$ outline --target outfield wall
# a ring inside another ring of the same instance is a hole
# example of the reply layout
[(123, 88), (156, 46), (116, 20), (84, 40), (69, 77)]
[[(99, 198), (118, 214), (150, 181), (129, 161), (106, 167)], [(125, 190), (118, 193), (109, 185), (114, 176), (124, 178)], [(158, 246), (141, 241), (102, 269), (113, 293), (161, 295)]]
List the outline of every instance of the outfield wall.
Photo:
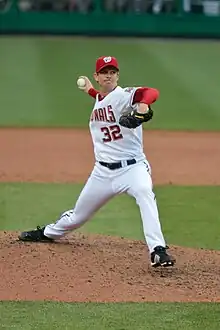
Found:
[(214, 38), (220, 38), (220, 16), (208, 16), (201, 14), (184, 13), (181, 4), (177, 13), (173, 14), (135, 14), (131, 12), (125, 13), (110, 13), (102, 11), (100, 5), (99, 0), (96, 0), (96, 6), (94, 10), (87, 14), (83, 14), (76, 12), (56, 12), (22, 11), (18, 9), (17, 0), (12, 0), (13, 4), (6, 10), (1, 12), (0, 17), (0, 31), (2, 34), (7, 33), (19, 33), (40, 34), (38, 33), (55, 34), (98, 35), (103, 36), (107, 35), (129, 36), (179, 37)]

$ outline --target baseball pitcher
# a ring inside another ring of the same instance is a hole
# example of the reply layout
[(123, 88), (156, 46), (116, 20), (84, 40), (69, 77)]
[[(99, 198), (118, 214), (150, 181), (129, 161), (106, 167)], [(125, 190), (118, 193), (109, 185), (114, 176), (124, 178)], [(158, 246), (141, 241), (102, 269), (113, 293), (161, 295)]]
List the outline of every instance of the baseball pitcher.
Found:
[(152, 188), (151, 167), (143, 151), (142, 124), (152, 119), (153, 115), (152, 104), (157, 100), (159, 93), (157, 89), (146, 87), (131, 87), (123, 88), (118, 85), (119, 75), (119, 66), (116, 57), (104, 56), (97, 59), (94, 77), (99, 86), (99, 91), (95, 89), (89, 79), (82, 75), (78, 81), (78, 87), (83, 91), (95, 99), (93, 108), (91, 113), (89, 125), (94, 148), (95, 162), (93, 169), (73, 208), (63, 213), (58, 220), (43, 227), (39, 227), (35, 230), (22, 232), (18, 238), (23, 241), (52, 241), (60, 238), (83, 225), (87, 221), (106, 203), (117, 194), (127, 193), (135, 199), (140, 211), (145, 239), (149, 250), (152, 267), (168, 267), (174, 265), (175, 259), (167, 253), (167, 247), (161, 228), (156, 200)]

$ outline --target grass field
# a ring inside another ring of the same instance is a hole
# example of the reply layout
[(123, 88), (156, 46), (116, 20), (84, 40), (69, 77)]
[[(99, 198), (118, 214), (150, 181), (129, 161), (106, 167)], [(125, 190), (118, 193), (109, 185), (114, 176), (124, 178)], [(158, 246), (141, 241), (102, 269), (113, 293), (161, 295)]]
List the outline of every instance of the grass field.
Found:
[[(218, 207), (220, 203), (220, 187), (194, 187), (163, 186), (156, 187), (155, 191), (160, 209), (161, 218), (166, 236), (169, 242), (173, 244), (195, 247), (200, 247), (220, 249), (220, 240), (218, 231), (220, 218)], [(72, 208), (82, 187), (81, 185), (63, 184), (38, 184), (24, 183), (8, 184), (0, 183), (0, 230), (16, 230), (29, 229), (38, 225), (46, 224), (55, 221), (61, 213), (68, 209)], [(114, 198), (99, 211), (80, 231), (127, 237), (135, 239), (143, 239), (142, 226), (138, 208), (135, 203), (135, 200), (125, 194)]]
[[(2, 329), (30, 330), (37, 329), (47, 330), (54, 329), (60, 329), (67, 330), (71, 329), (78, 330), (131, 330), (138, 329), (143, 330), (147, 329), (151, 330), (155, 329), (162, 330), (166, 329), (175, 330), (179, 327), (185, 330), (199, 330), (203, 329), (218, 330), (220, 320), (219, 305), (205, 304), (162, 304), (158, 303), (138, 304), (131, 303), (121, 304), (87, 304), (39, 303), (28, 302), (24, 303), (7, 302), (0, 305), (1, 319)], [(13, 309), (13, 316), (11, 312)]]
[[(95, 58), (104, 54), (118, 56), (121, 68), (121, 85), (147, 85), (159, 88), (161, 97), (155, 107), (156, 111), (155, 120), (148, 125), (150, 129), (220, 130), (220, 111), (219, 75), (218, 71), (220, 48), (220, 42), (164, 41), (159, 40), (129, 39), (55, 38), (5, 37), (0, 39), (0, 87), (1, 91), (0, 104), (0, 126), (41, 127), (86, 127), (93, 102), (75, 87), (77, 75), (93, 75)], [(131, 303), (123, 304), (74, 304), (46, 302), (9, 302), (0, 302), (0, 329), (32, 330), (66, 329), (87, 330), (121, 330), (148, 329), (175, 330), (179, 327), (183, 330), (218, 330), (220, 322), (220, 304), (175, 304)], [(170, 244), (213, 249), (220, 249), (219, 220), (220, 187), (194, 187), (156, 186), (155, 190), (158, 202), (165, 235)], [(57, 219), (61, 212), (72, 207), (82, 187), (81, 185), (63, 184), (0, 183), (0, 230), (19, 230), (31, 228)], [(111, 201), (98, 212), (80, 231), (121, 236), (136, 239), (143, 239), (141, 220), (135, 201), (127, 196), (120, 196)]]
[(0, 38), (0, 70), (1, 74), (0, 87), (1, 91), (0, 108), (0, 126), (58, 126), (83, 127), (87, 123), (92, 106), (92, 100), (76, 88), (76, 80), (79, 75), (85, 75), (92, 76), (96, 58), (104, 54), (110, 54), (118, 57), (121, 69), (121, 86), (140, 85), (146, 85), (156, 87), (160, 90), (160, 99), (155, 106), (156, 113), (154, 121), (148, 125), (149, 128), (166, 129), (208, 130), (220, 130), (220, 114), (219, 110), (220, 96), (218, 91), (219, 77), (218, 73), (220, 46), (219, 42), (166, 41), (139, 39), (117, 39), (55, 38), (26, 37), (22, 38)]

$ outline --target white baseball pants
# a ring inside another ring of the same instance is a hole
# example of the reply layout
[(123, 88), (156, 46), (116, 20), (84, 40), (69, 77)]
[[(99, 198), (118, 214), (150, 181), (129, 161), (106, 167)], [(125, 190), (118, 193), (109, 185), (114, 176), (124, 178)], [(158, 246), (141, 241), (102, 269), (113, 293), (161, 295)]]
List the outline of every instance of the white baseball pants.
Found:
[(126, 193), (135, 198), (140, 210), (143, 226), (144, 236), (150, 252), (158, 245), (166, 247), (166, 245), (161, 228), (155, 196), (152, 190), (152, 181), (150, 171), (150, 167), (147, 161), (142, 161), (132, 165), (131, 165), (115, 170), (111, 170), (97, 163), (96, 163), (92, 172), (79, 196), (74, 208), (63, 213), (57, 222), (47, 225), (44, 232), (45, 236), (55, 239), (59, 239), (71, 231), (78, 228), (91, 218), (93, 214), (97, 211), (108, 201), (114, 196), (122, 193)]

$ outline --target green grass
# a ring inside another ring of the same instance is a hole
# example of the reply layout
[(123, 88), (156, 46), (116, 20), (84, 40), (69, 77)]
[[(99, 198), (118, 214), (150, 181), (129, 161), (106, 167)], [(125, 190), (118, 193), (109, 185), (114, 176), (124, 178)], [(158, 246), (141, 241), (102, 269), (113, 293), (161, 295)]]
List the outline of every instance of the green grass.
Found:
[(138, 85), (146, 85), (159, 88), (160, 92), (160, 99), (155, 105), (156, 114), (153, 121), (145, 126), (152, 129), (220, 130), (220, 116), (219, 105), (220, 101), (218, 68), (219, 64), (220, 42), (190, 41), (167, 41), (140, 39), (64, 38), (18, 37), (5, 37), (0, 39), (0, 70), (1, 74), (0, 85), (1, 92), (0, 105), (0, 126), (47, 126), (82, 127), (87, 126), (89, 115), (92, 108), (93, 101), (76, 88), (76, 80), (79, 75), (87, 75), (92, 78), (95, 60), (99, 55), (110, 54), (117, 56), (120, 62), (121, 70), (121, 86)]
[(177, 327), (184, 330), (219, 330), (220, 316), (220, 304), (176, 304), (146, 303), (136, 304), (132, 303), (120, 304), (80, 304), (27, 302), (23, 303), (8, 302), (0, 303), (1, 324), (0, 329), (33, 330), (33, 329), (42, 330), (58, 329), (67, 330), (140, 330), (152, 330), (156, 329), (161, 330), (177, 330)]
[[(220, 249), (219, 225), (220, 219), (219, 211), (220, 197), (220, 186), (212, 187), (192, 187), (162, 186), (155, 189), (157, 197), (164, 233), (169, 244), (174, 244), (186, 246)], [(0, 230), (20, 230), (32, 228), (39, 224), (47, 224), (55, 221), (64, 210), (72, 208), (82, 187), (81, 185), (63, 184), (40, 184), (22, 183), (10, 184), (0, 183)], [(142, 226), (138, 208), (134, 199), (126, 195), (122, 195), (114, 198), (100, 210), (96, 214), (88, 223), (79, 229), (82, 232), (88, 232), (122, 236), (135, 239), (143, 239)]]

